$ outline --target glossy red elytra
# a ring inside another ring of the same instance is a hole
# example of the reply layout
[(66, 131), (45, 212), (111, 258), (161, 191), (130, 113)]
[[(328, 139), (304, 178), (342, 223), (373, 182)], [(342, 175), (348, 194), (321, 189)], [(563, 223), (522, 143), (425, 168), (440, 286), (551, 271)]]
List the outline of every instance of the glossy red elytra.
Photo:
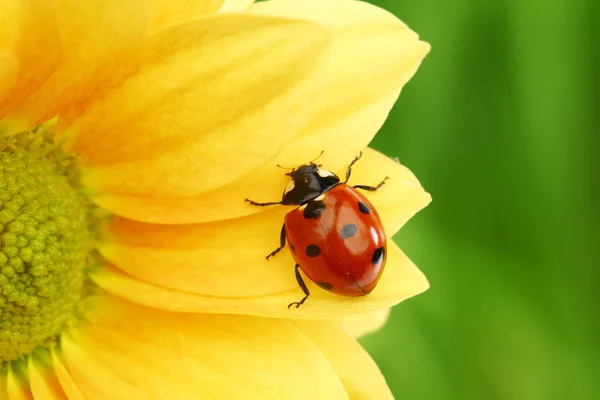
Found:
[(249, 203), (256, 206), (284, 205), (299, 206), (287, 214), (281, 231), (280, 246), (266, 257), (268, 259), (277, 254), (287, 243), (295, 261), (295, 277), (305, 296), (299, 301), (291, 303), (287, 307), (302, 305), (310, 294), (299, 271), (299, 267), (313, 281), (322, 288), (338, 295), (356, 297), (366, 295), (374, 289), (383, 271), (387, 256), (386, 237), (379, 215), (367, 198), (356, 189), (375, 191), (385, 183), (387, 177), (376, 186), (348, 185), (353, 166), (361, 157), (362, 153), (353, 159), (347, 168), (345, 181), (341, 182), (339, 177), (333, 173), (312, 162), (300, 166), (287, 173), (291, 179), (283, 194), (281, 202), (260, 203), (245, 199)]

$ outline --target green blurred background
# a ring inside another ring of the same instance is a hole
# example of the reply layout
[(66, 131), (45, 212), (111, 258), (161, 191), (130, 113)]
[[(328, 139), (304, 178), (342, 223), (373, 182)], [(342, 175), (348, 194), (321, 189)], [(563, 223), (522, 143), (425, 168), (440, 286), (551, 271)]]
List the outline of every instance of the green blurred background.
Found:
[(432, 44), (432, 51), (413, 80), (406, 87), (384, 127), (372, 145), (412, 168), (434, 200), (394, 238), (430, 279), (431, 290), (396, 307), (385, 329), (361, 340), (379, 364), (397, 399), (600, 399), (599, 247), (600, 243), (600, 1), (514, 0), (510, 1), (426, 0), (414, 1), (376, 0), (370, 1), (394, 13)]

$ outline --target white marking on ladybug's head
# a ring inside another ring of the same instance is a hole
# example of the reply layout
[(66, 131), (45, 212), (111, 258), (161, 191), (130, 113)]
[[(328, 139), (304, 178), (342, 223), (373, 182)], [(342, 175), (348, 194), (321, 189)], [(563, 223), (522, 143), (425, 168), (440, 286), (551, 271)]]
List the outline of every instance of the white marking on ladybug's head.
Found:
[(316, 201), (323, 201), (325, 197), (325, 194), (323, 194), (314, 199)]
[(301, 210), (303, 210), (307, 207), (307, 203), (302, 205), (297, 209)]
[(295, 185), (295, 184), (294, 180), (291, 180), (287, 185), (284, 192), (284, 195), (288, 193), (294, 189)]
[(319, 169), (321, 168), (317, 169), (317, 172), (319, 176), (325, 178), (325, 177), (334, 176), (334, 175), (331, 171), (324, 169)]

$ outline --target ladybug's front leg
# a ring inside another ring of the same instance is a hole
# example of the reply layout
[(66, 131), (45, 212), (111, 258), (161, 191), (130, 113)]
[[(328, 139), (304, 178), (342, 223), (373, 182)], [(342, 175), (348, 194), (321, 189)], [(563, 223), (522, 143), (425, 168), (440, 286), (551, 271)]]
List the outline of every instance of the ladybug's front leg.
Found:
[(269, 258), (274, 256), (285, 247), (286, 241), (285, 223), (284, 223), (281, 230), (280, 239), (280, 247), (279, 247), (268, 255), (267, 257), (266, 255), (266, 259), (269, 260)]
[(353, 188), (357, 189), (361, 189), (369, 191), (375, 191), (385, 184), (386, 180), (390, 179), (388, 178), (390, 177), (386, 177), (376, 186), (358, 185), (354, 185)]
[(344, 183), (345, 183), (346, 185), (350, 178), (352, 170), (352, 166), (362, 157), (362, 152), (360, 152), (359, 155), (354, 158), (348, 166), (346, 170), (346, 175)]
[(261, 203), (257, 202), (247, 199), (245, 199), (245, 202), (255, 206), (265, 206), (278, 205), (283, 204), (280, 202), (271, 202)]
[(296, 279), (300, 287), (303, 291), (305, 295), (299, 302), (293, 302), (288, 305), (288, 309), (294, 306), (297, 308), (305, 302), (308, 297), (309, 297), (310, 293), (304, 282), (302, 277), (300, 274), (299, 270), (299, 266), (297, 263), (295, 266), (295, 273)]
[[(359, 189), (370, 191), (375, 191), (382, 186), (389, 177), (386, 177), (385, 179), (376, 186), (360, 185), (356, 185), (352, 188)], [(346, 185), (350, 178), (352, 170), (352, 166), (362, 157), (362, 152), (360, 152), (359, 155), (354, 158), (348, 166), (346, 172), (346, 178), (344, 184), (345, 182)]]

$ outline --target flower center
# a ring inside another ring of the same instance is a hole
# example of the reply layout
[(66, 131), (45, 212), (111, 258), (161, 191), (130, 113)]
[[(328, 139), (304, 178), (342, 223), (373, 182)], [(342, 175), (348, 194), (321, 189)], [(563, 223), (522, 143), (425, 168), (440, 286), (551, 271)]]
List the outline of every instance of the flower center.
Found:
[(86, 209), (72, 185), (74, 168), (68, 155), (52, 146), (50, 133), (42, 126), (31, 132), (0, 140), (0, 362), (9, 361), (30, 353), (37, 346), (50, 344), (58, 333), (75, 320), (77, 306), (82, 295), (86, 258), (90, 245), (86, 216)]

